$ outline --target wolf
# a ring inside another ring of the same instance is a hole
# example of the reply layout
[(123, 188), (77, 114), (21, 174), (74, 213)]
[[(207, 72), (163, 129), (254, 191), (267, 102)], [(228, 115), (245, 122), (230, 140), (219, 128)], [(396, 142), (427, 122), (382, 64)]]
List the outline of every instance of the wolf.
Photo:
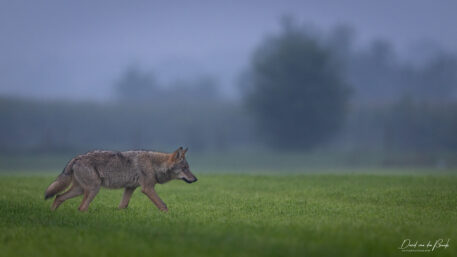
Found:
[(119, 152), (98, 150), (77, 156), (69, 161), (63, 171), (54, 182), (52, 182), (45, 192), (45, 199), (48, 199), (67, 188), (71, 184), (70, 189), (64, 193), (56, 196), (50, 210), (55, 210), (65, 201), (71, 198), (84, 194), (83, 199), (79, 207), (79, 211), (87, 211), (89, 205), (102, 187), (114, 189), (124, 188), (124, 192), (123, 197), (119, 205), (119, 209), (127, 208), (130, 198), (137, 187), (141, 187), (141, 192), (148, 196), (151, 201), (162, 211), (168, 211), (167, 206), (158, 196), (154, 188), (156, 184), (162, 184), (174, 179), (181, 179), (188, 183), (192, 183), (197, 181), (197, 179), (190, 170), (189, 165), (185, 157), (187, 150), (181, 147), (172, 153), (168, 153), (148, 151), (131, 151)]

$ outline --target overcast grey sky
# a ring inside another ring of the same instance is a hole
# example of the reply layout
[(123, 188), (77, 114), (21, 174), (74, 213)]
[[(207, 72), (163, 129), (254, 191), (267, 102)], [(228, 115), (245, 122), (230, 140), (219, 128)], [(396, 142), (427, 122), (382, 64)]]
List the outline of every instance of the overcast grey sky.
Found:
[(137, 64), (145, 69), (153, 70), (162, 82), (177, 78), (185, 79), (200, 74), (208, 74), (217, 77), (227, 92), (246, 65), (251, 52), (267, 33), (275, 32), (278, 28), (278, 20), (284, 14), (291, 14), (301, 21), (309, 23), (325, 30), (342, 23), (354, 26), (360, 44), (376, 38), (390, 39), (401, 51), (407, 51), (412, 42), (425, 39), (432, 40), (453, 51), (457, 51), (457, 1), (427, 0), (375, 0), (296, 1), (95, 1), (15, 1), (0, 0), (0, 94), (30, 96), (38, 98), (109, 99), (112, 85), (128, 65)]

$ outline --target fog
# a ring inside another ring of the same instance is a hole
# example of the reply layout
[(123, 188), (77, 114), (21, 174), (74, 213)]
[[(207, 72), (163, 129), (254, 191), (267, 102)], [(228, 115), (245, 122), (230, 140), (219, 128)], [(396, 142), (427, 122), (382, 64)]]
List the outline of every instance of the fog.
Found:
[[(225, 2), (203, 1), (182, 2), (134, 1), (77, 1), (0, 1), (0, 160), (15, 160), (10, 156), (25, 155), (38, 159), (43, 155), (73, 154), (96, 149), (152, 149), (170, 151), (181, 145), (189, 147), (201, 164), (215, 165), (225, 163), (227, 169), (239, 168), (273, 169), (286, 162), (299, 170), (305, 165), (322, 164), (347, 167), (362, 166), (390, 167), (403, 166), (448, 168), (457, 166), (457, 141), (454, 133), (457, 129), (457, 64), (456, 1), (401, 1), (236, 1)], [(0, 170), (12, 167), (3, 165), (0, 161)]]
[(112, 97), (111, 87), (126, 66), (136, 64), (154, 71), (159, 79), (165, 82), (207, 74), (217, 77), (225, 95), (237, 96), (236, 82), (240, 73), (246, 66), (251, 53), (266, 35), (278, 31), (278, 21), (283, 14), (290, 14), (300, 20), (325, 31), (339, 24), (348, 24), (357, 31), (357, 45), (363, 45), (379, 37), (391, 41), (404, 58), (420, 59), (420, 55), (433, 50), (435, 45), (456, 52), (457, 36), (455, 32), (457, 2), (453, 1), (421, 1), (417, 0), (399, 1), (349, 1), (201, 1), (184, 2), (148, 1), (0, 1), (0, 10), (0, 93), (44, 99), (91, 99), (106, 100)]

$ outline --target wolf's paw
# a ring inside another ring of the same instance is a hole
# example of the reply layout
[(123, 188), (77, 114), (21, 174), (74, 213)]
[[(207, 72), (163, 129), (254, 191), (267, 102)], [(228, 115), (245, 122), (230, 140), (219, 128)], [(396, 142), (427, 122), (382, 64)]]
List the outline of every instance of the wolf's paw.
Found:
[(56, 198), (50, 208), (51, 211), (55, 211), (59, 206), (61, 203), (61, 202), (56, 199), (58, 198)]
[(124, 209), (125, 209), (129, 206), (125, 205), (119, 205), (118, 208), (119, 210)]

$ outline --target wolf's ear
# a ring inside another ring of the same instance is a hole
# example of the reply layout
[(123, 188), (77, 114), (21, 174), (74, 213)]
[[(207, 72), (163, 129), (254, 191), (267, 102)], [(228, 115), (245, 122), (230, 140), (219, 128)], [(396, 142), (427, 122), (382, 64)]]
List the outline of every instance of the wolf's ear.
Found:
[(188, 149), (187, 146), (183, 151), (183, 156), (187, 153)]
[(182, 147), (178, 148), (176, 151), (175, 150), (172, 154), (170, 158), (172, 161), (176, 161), (180, 160), (184, 157), (184, 153), (185, 153)]

